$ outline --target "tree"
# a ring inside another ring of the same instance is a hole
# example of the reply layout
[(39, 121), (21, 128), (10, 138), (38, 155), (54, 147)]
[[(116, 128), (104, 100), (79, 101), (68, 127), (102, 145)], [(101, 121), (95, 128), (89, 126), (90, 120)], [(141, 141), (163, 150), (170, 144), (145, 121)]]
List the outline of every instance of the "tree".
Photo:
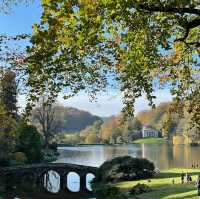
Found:
[(103, 122), (102, 120), (99, 120), (95, 121), (92, 125), (88, 126), (84, 129), (81, 131), (80, 130), (80, 135), (83, 136), (83, 137), (89, 135), (87, 134), (91, 134), (100, 135), (101, 127), (103, 123)]
[(121, 136), (121, 118), (120, 116), (118, 117), (113, 117), (109, 119), (109, 120), (102, 124), (100, 132), (100, 136), (102, 140), (106, 140), (113, 143), (116, 143), (116, 140), (118, 136)]
[(99, 1), (87, 0), (67, 1), (63, 0), (57, 1), (42, 1), (43, 9), (43, 14), (41, 18), (41, 24), (34, 24), (34, 33), (31, 40), (33, 46), (27, 50), (31, 54), (28, 60), (29, 74), (29, 84), (32, 88), (30, 97), (30, 101), (33, 99), (35, 94), (40, 95), (46, 86), (45, 82), (50, 81), (49, 88), (53, 98), (61, 91), (68, 91), (66, 97), (73, 95), (81, 90), (85, 90), (90, 93), (92, 97), (100, 90), (106, 87), (109, 82), (107, 80), (111, 73), (114, 74), (119, 84), (124, 96), (125, 111), (129, 114), (133, 115), (135, 99), (139, 97), (144, 93), (146, 94), (149, 104), (153, 106), (155, 83), (160, 86), (167, 85), (170, 89), (176, 100), (180, 101), (192, 99), (199, 94), (199, 60), (200, 44), (199, 40), (200, 18), (199, 1), (177, 0), (146, 0), (142, 1), (136, 0), (97, 0)]
[(89, 134), (86, 136), (85, 143), (88, 144), (98, 144), (100, 141), (100, 139), (97, 134), (91, 134), (93, 133)]
[(54, 133), (56, 129), (59, 124), (59, 119), (56, 117), (55, 112), (56, 107), (52, 105), (47, 105), (45, 102), (45, 98), (44, 96), (41, 100), (41, 103), (38, 104), (38, 107), (35, 108), (32, 113), (32, 116), (39, 122), (41, 131), (44, 137), (44, 147), (47, 149), (49, 147), (50, 139), (52, 138), (53, 134)]
[(19, 127), (17, 131), (19, 135), (17, 149), (17, 151), (22, 152), (26, 155), (27, 158), (29, 163), (37, 163), (41, 161), (42, 159), (42, 147), (41, 136), (38, 132), (36, 128), (36, 127), (22, 123)]
[(101, 126), (103, 123), (103, 121), (102, 120), (98, 120), (94, 122), (91, 126), (91, 132), (94, 134), (99, 134), (100, 132)]
[(123, 126), (123, 132), (124, 140), (129, 143), (134, 140), (142, 137), (142, 126), (141, 122), (136, 118), (138, 117), (133, 117), (135, 118), (132, 118), (126, 121)]
[(161, 123), (162, 127), (162, 136), (165, 138), (169, 138), (170, 136), (170, 128), (172, 124), (172, 118), (170, 114), (168, 113), (166, 113), (162, 121), (162, 125)]
[(0, 130), (0, 166), (7, 166), (9, 165), (9, 161), (12, 154), (15, 150), (15, 148), (17, 140), (17, 135), (16, 130), (17, 126), (15, 120), (8, 115), (4, 107), (5, 106), (1, 104), (0, 107), (0, 125), (1, 123)]
[(11, 71), (7, 70), (3, 76), (0, 82), (0, 98), (1, 104), (3, 104), (5, 108), (8, 115), (16, 119), (17, 117), (17, 87), (15, 79), (15, 73)]

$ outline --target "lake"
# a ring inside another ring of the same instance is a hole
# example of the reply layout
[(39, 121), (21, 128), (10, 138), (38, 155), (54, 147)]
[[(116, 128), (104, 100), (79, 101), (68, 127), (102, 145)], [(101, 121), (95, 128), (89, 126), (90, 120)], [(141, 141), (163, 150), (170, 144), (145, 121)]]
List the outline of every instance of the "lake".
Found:
[(146, 158), (154, 162), (155, 166), (160, 169), (176, 168), (178, 167), (187, 168), (191, 168), (192, 164), (199, 165), (200, 167), (200, 147), (194, 146), (179, 145), (175, 146), (167, 143), (163, 143), (161, 144), (133, 144), (113, 146), (95, 145), (82, 146), (72, 147), (59, 147), (58, 150), (60, 154), (59, 159), (55, 162), (60, 162), (78, 164), (98, 167), (105, 161), (113, 158), (118, 156), (122, 156), (129, 155), (133, 157), (139, 157)]

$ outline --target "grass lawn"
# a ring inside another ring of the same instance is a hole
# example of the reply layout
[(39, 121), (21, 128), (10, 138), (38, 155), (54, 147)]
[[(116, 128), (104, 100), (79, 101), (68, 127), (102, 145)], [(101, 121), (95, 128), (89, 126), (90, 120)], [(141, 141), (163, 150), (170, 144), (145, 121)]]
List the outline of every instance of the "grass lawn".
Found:
[[(200, 170), (196, 169), (173, 169), (169, 170), (163, 171), (161, 173), (149, 182), (146, 180), (131, 181), (123, 182), (115, 184), (115, 186), (119, 187), (122, 191), (127, 191), (135, 185), (139, 183), (143, 183), (148, 185), (151, 187), (152, 191), (148, 193), (141, 194), (131, 198), (129, 199), (182, 199), (188, 198), (195, 199), (200, 199), (200, 197), (197, 197), (197, 191), (195, 186), (196, 178), (197, 180), (197, 175), (200, 174)], [(191, 173), (193, 182), (189, 183), (181, 184), (181, 180), (180, 176), (182, 172), (187, 173), (185, 172)], [(175, 182), (173, 186), (172, 182), (173, 178)]]
[(133, 143), (136, 144), (157, 144), (165, 142), (166, 142), (168, 141), (162, 138), (142, 138), (144, 139), (139, 139), (134, 141)]

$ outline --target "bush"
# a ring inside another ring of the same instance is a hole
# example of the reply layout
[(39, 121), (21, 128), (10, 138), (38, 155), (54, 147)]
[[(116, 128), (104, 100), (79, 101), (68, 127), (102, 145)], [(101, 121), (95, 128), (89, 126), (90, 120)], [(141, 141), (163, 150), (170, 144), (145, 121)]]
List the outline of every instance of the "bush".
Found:
[(28, 163), (37, 163), (42, 161), (42, 147), (41, 136), (38, 132), (35, 126), (25, 124), (21, 124), (18, 130), (19, 135), (19, 139), (17, 147), (17, 150), (22, 152), (26, 155)]
[(11, 161), (7, 158), (1, 158), (0, 161), (0, 167), (5, 167), (9, 166), (10, 162)]
[(97, 199), (128, 199), (117, 187), (113, 187), (108, 185), (101, 185), (97, 184), (93, 186), (93, 192)]
[(49, 149), (56, 151), (57, 151), (57, 143), (53, 143), (49, 144)]
[(152, 177), (154, 173), (154, 164), (146, 159), (134, 158), (133, 158), (129, 156), (125, 156), (123, 157), (118, 157), (104, 163), (100, 166), (99, 171), (99, 175), (97, 179), (97, 181), (106, 182), (117, 182), (126, 180), (143, 179)]
[(57, 160), (57, 156), (60, 154), (56, 151), (51, 149), (46, 149), (42, 151), (43, 157), (43, 162), (52, 162)]
[(149, 192), (151, 191), (151, 189), (148, 185), (144, 184), (141, 184), (139, 183), (133, 187), (130, 191), (129, 193), (132, 195), (136, 195)]
[(25, 154), (21, 152), (15, 152), (13, 155), (11, 160), (10, 161), (11, 165), (21, 165), (22, 163), (22, 165), (26, 163), (27, 162), (27, 158)]
[(17, 161), (23, 162), (27, 161), (27, 158), (25, 154), (21, 152), (15, 152), (13, 155), (14, 159)]

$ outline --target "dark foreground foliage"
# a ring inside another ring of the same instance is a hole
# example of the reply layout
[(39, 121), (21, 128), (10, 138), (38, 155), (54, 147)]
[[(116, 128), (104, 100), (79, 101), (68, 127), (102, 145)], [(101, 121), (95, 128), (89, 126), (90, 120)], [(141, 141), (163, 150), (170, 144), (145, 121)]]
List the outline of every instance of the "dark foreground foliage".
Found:
[(125, 156), (123, 157), (118, 157), (108, 161), (102, 164), (99, 170), (99, 175), (97, 179), (98, 182), (118, 182), (127, 180), (142, 179), (149, 178), (153, 176), (154, 170), (155, 168), (153, 163), (146, 159), (134, 158), (129, 156)]
[(41, 136), (38, 132), (36, 128), (36, 127), (30, 125), (24, 124), (22, 124), (18, 130), (19, 135), (19, 139), (17, 147), (17, 150), (24, 153), (26, 156), (29, 164), (30, 163), (37, 163), (42, 161), (42, 141)]
[(152, 191), (151, 190), (151, 189), (148, 185), (144, 184), (141, 184), (139, 183), (133, 187), (132, 188), (129, 193), (132, 195), (136, 195), (144, 193)]
[(128, 199), (126, 195), (125, 195), (121, 192), (120, 191), (117, 187), (113, 187), (108, 185), (97, 184), (93, 186), (94, 194), (95, 195), (97, 199)]

